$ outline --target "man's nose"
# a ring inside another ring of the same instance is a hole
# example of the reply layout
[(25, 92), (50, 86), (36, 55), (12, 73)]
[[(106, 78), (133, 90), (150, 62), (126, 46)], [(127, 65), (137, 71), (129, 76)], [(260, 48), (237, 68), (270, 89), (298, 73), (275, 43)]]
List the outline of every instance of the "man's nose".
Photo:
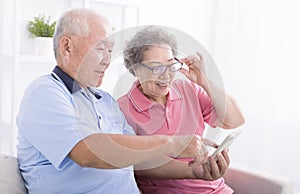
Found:
[(102, 57), (103, 55), (102, 63), (106, 65), (108, 65), (110, 62), (111, 58), (111, 54), (109, 50), (105, 49), (104, 51), (103, 49), (103, 53)]

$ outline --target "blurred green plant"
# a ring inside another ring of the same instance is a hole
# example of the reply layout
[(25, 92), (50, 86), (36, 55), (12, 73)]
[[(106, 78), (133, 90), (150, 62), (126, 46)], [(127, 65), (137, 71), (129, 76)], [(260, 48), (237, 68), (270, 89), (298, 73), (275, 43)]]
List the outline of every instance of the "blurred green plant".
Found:
[(56, 21), (52, 22), (50, 22), (51, 17), (49, 15), (48, 17), (43, 14), (36, 17), (31, 21), (29, 21), (27, 28), (30, 34), (31, 39), (32, 38), (39, 37), (53, 37), (55, 29)]

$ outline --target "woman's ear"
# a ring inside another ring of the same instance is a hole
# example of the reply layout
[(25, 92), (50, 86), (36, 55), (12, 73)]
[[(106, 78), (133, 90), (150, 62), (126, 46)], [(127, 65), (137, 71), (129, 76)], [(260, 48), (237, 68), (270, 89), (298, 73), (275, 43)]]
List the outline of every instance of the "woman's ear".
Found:
[(132, 68), (133, 75), (138, 78), (140, 75), (139, 68), (135, 66), (135, 67)]
[(62, 55), (66, 57), (67, 56), (69, 56), (72, 50), (73, 46), (72, 44), (72, 40), (68, 37), (67, 36), (63, 36), (60, 40), (60, 51)]
[(136, 74), (134, 70), (133, 69), (129, 69), (129, 71), (132, 75), (136, 76)]
[(129, 69), (129, 71), (133, 76), (138, 77), (138, 74), (136, 65), (132, 65)]

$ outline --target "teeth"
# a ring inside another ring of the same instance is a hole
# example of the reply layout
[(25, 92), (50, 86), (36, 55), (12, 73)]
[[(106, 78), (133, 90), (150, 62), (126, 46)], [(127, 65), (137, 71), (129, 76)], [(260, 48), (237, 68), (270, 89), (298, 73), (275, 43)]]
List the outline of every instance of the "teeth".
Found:
[(167, 86), (169, 84), (167, 83), (156, 83), (160, 86)]

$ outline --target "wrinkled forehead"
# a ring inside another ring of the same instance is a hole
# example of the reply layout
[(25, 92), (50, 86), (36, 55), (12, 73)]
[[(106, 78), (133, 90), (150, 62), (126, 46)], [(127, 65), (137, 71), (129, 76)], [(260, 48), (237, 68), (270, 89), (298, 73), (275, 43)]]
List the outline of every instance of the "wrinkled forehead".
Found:
[(103, 46), (112, 48), (114, 46), (115, 42), (114, 38), (112, 37), (114, 36), (111, 36), (107, 37), (96, 42), (95, 47), (98, 47)]
[(99, 29), (98, 31), (93, 31), (92, 33), (93, 35), (91, 36), (95, 38), (92, 38), (94, 43), (93, 45), (97, 47), (98, 46), (113, 47), (115, 42), (112, 29), (110, 25), (104, 26), (102, 25)]

